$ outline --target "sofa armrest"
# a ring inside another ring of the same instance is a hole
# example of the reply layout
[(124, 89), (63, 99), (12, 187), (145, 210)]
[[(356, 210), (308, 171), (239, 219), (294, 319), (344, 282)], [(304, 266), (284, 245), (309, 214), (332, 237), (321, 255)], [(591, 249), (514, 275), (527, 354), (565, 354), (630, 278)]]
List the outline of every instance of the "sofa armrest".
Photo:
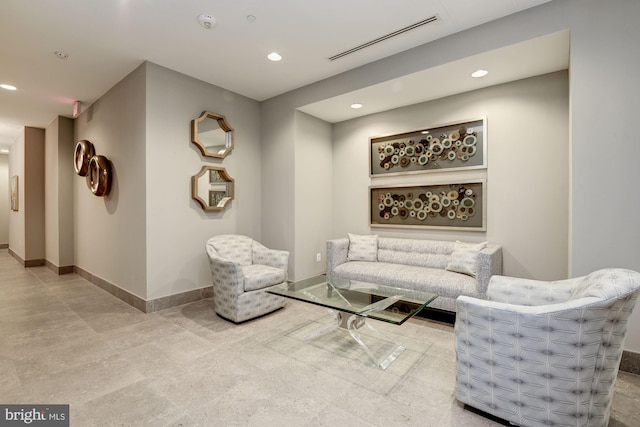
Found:
[(349, 241), (348, 238), (340, 238), (338, 239), (328, 240), (326, 248), (326, 261), (327, 263), (326, 274), (328, 278), (332, 277), (333, 270), (339, 265), (347, 262), (347, 258), (349, 245)]
[(481, 294), (486, 294), (490, 279), (494, 275), (501, 275), (503, 267), (502, 248), (500, 245), (488, 245), (486, 248), (479, 252), (478, 258), (477, 279), (477, 291)]
[(551, 282), (495, 275), (491, 277), (487, 291), (487, 298), (493, 301), (528, 306), (536, 306), (563, 302), (567, 301), (573, 289), (581, 277)]

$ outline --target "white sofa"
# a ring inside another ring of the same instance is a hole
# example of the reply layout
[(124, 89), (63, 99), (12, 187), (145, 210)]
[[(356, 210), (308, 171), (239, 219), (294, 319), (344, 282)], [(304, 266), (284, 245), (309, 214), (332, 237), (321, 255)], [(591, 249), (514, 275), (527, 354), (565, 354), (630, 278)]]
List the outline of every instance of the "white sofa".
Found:
[[(359, 236), (350, 234), (348, 238), (335, 239), (327, 241), (327, 279), (340, 278), (374, 283), (415, 290), (427, 291), (439, 296), (428, 307), (456, 312), (455, 298), (462, 295), (480, 298), (485, 298), (490, 276), (502, 274), (502, 250), (500, 245), (473, 244), (447, 241), (389, 238), (374, 236)], [(466, 253), (466, 258), (454, 260), (454, 255), (461, 255), (461, 250)], [(466, 271), (465, 274), (452, 270)]]

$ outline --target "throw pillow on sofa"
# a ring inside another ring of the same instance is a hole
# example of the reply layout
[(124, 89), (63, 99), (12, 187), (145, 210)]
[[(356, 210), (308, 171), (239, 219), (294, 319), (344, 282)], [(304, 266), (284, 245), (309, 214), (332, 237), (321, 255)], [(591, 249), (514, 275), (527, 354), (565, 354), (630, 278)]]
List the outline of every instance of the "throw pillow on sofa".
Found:
[(456, 241), (450, 260), (445, 270), (461, 273), (474, 277), (477, 275), (477, 263), (479, 252), (487, 247), (487, 242), (477, 243), (478, 244), (471, 243), (467, 243)]
[(378, 235), (359, 235), (348, 233), (349, 241), (349, 245), (347, 259), (349, 261), (377, 261)]

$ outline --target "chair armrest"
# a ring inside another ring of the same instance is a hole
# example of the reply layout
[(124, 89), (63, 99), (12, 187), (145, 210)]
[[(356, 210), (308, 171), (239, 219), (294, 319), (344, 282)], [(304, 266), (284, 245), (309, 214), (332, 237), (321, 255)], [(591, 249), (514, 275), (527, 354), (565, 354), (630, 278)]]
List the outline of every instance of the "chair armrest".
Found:
[(289, 252), (284, 250), (271, 249), (263, 246), (254, 245), (253, 249), (252, 258), (253, 264), (265, 265), (281, 269), (287, 272), (289, 260)]
[(520, 278), (509, 277), (497, 275), (492, 276), (487, 291), (487, 299), (499, 302), (515, 304), (525, 306), (532, 306), (558, 303), (567, 301), (572, 291), (576, 284), (581, 278), (575, 278), (551, 282)]
[(244, 278), (241, 267), (240, 265), (236, 264), (231, 261), (224, 258), (217, 252), (213, 246), (206, 244), (206, 251), (208, 256), (212, 278), (212, 284), (214, 287), (219, 286), (227, 286), (234, 291), (238, 296), (244, 292), (244, 287), (243, 282)]
[(327, 240), (326, 253), (326, 259), (327, 265), (326, 270), (326, 274), (328, 278), (332, 277), (333, 270), (339, 265), (347, 262), (347, 258), (349, 245), (349, 239), (345, 238)]

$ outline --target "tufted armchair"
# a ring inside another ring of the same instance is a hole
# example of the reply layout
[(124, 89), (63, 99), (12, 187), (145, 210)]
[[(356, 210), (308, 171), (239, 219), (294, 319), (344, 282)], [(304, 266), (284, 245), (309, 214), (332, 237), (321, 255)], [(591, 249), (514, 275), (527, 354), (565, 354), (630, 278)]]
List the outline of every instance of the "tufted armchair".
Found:
[(640, 287), (640, 273), (623, 269), (603, 269), (581, 277), (555, 282), (546, 282), (500, 276), (493, 276), (488, 284), (487, 301), (464, 296), (457, 299), (457, 316), (455, 326), (457, 362), (456, 392), (458, 401), (521, 426), (607, 426), (614, 386), (622, 354), (628, 319), (636, 302)]
[(289, 252), (267, 248), (261, 244), (246, 236), (238, 235), (220, 235), (209, 239), (206, 244), (206, 250), (210, 263), (212, 278), (214, 298), (214, 308), (217, 314), (226, 319), (237, 323), (254, 318), (281, 308), (284, 304), (284, 298), (279, 296), (266, 293), (267, 288), (287, 281), (287, 275)]

